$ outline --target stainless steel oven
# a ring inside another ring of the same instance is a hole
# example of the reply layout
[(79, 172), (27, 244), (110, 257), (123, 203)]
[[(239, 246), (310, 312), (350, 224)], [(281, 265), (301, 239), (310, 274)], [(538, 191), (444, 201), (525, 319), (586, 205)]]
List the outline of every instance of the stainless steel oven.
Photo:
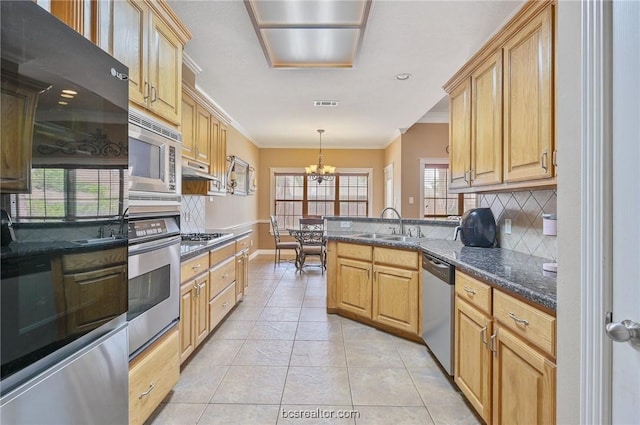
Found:
[(179, 319), (180, 262), (180, 245), (181, 241), (178, 216), (167, 217), (136, 218), (130, 217), (129, 226), (129, 253), (128, 266), (129, 274), (127, 319), (129, 323), (129, 356), (134, 357)]
[(181, 134), (140, 113), (129, 110), (129, 154), (130, 196), (132, 200), (139, 199), (164, 200), (178, 200), (181, 192), (180, 184), (181, 178)]

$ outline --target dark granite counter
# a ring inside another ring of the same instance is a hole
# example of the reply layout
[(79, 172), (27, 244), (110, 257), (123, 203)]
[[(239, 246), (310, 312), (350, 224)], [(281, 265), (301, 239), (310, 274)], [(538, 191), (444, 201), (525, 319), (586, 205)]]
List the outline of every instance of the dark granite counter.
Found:
[(13, 242), (6, 246), (1, 247), (0, 252), (0, 258), (3, 260), (13, 258), (40, 255), (46, 254), (52, 257), (62, 255), (96, 251), (101, 250), (119, 247), (127, 247), (127, 240), (119, 239), (114, 239), (98, 243), (92, 244), (80, 244), (69, 241), (31, 242), (20, 242), (22, 241)]
[(184, 261), (204, 253), (238, 239), (252, 233), (252, 229), (247, 231), (241, 232), (236, 234), (230, 233), (216, 239), (209, 241), (200, 241), (196, 242), (188, 241), (183, 241), (181, 244), (181, 261)]
[(542, 264), (551, 260), (500, 248), (477, 248), (464, 246), (458, 241), (435, 239), (410, 239), (406, 241), (393, 241), (382, 239), (375, 239), (359, 238), (347, 233), (337, 233), (328, 235), (328, 239), (332, 240), (370, 245), (419, 250), (454, 265), (457, 269), (485, 281), (498, 288), (503, 289), (542, 306), (552, 311), (556, 311), (556, 274), (543, 272)]

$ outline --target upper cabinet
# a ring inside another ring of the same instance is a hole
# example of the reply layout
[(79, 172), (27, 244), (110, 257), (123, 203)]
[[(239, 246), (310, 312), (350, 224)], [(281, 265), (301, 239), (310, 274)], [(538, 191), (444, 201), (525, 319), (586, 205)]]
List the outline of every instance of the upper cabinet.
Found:
[(552, 51), (552, 9), (548, 7), (515, 34), (504, 46), (504, 181), (509, 182), (552, 177), (553, 134)]
[(450, 189), (454, 192), (479, 192), (556, 185), (555, 164), (553, 71), (554, 39), (553, 35), (554, 7), (551, 1), (529, 1), (504, 28), (485, 44), (445, 86), (450, 99)]
[(181, 121), (182, 71), (182, 52), (184, 44), (191, 38), (190, 34), (164, 1), (106, 0), (98, 3), (98, 17), (97, 42), (99, 46), (129, 67), (129, 96), (132, 103), (149, 111), (175, 126), (179, 126)]

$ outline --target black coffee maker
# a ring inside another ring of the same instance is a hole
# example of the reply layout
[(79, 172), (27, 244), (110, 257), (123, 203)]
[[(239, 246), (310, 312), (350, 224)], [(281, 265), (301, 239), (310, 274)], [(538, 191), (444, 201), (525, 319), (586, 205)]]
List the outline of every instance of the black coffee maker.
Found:
[(11, 218), (5, 209), (0, 209), (0, 240), (1, 246), (7, 246), (12, 242), (16, 240)]
[(496, 221), (490, 208), (477, 208), (466, 211), (461, 219), (460, 225), (456, 227), (455, 240), (460, 233), (461, 241), (465, 246), (478, 247), (490, 247), (494, 246), (496, 239)]

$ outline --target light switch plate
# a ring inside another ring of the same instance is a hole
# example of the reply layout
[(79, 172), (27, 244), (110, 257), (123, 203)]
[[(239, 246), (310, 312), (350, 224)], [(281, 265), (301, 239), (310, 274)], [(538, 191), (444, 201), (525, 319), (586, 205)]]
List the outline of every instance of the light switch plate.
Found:
[(505, 234), (511, 234), (512, 232), (512, 224), (511, 219), (505, 219), (505, 226), (504, 224), (505, 230)]
[(414, 204), (414, 197), (409, 197), (408, 202), (410, 204)]

